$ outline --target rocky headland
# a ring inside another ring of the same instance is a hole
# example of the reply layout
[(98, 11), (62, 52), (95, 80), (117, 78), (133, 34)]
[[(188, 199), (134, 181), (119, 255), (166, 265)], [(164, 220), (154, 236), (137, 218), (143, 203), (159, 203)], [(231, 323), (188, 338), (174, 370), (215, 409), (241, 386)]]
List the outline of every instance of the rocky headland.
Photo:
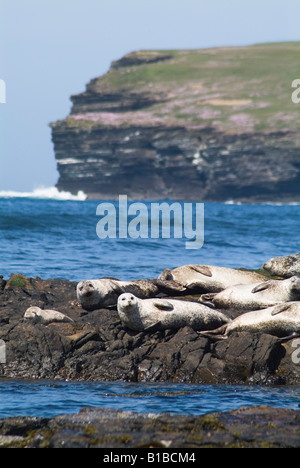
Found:
[(71, 97), (72, 107), (69, 116), (51, 124), (55, 155), (59, 174), (57, 188), (75, 193), (82, 189), (91, 199), (116, 199), (119, 194), (127, 194), (130, 199), (172, 199), (206, 201), (256, 201), (299, 202), (300, 170), (299, 107), (291, 101), (292, 80), (298, 77), (297, 67), (300, 43), (277, 43), (244, 47), (216, 48), (201, 50), (143, 51), (130, 53), (112, 64), (108, 73), (90, 81), (83, 93)]

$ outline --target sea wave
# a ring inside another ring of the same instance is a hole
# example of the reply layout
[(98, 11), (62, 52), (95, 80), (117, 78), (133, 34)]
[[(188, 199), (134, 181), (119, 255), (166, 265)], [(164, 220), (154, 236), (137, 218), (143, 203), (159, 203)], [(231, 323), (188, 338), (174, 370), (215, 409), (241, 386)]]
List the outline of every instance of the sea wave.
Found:
[(83, 201), (87, 199), (87, 195), (82, 191), (78, 191), (77, 195), (74, 195), (69, 192), (65, 191), (60, 191), (55, 187), (40, 187), (35, 189), (31, 192), (4, 191), (0, 191), (0, 198), (32, 198), (45, 199), (64, 200)]
[(245, 203), (247, 202), (241, 202), (233, 200), (228, 200), (223, 203), (226, 205), (251, 205), (270, 206), (298, 206), (300, 205), (300, 201), (298, 202), (277, 202), (273, 201), (255, 202), (251, 202)]

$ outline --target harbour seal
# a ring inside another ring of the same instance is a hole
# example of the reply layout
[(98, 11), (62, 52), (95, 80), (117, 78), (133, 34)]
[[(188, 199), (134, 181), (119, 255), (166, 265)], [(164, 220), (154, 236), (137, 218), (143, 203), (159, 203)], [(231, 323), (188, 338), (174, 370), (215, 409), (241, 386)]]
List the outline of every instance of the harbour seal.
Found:
[(166, 269), (159, 277), (159, 279), (176, 281), (195, 293), (216, 292), (222, 291), (228, 287), (239, 284), (245, 284), (262, 282), (268, 280), (264, 276), (254, 272), (241, 270), (237, 270), (223, 267), (202, 265), (185, 265), (172, 270)]
[(232, 332), (237, 331), (254, 333), (269, 334), (282, 338), (292, 338), (300, 334), (300, 302), (292, 302), (278, 305), (261, 310), (249, 312), (241, 315), (229, 323), (212, 332), (200, 332), (201, 335), (212, 336), (216, 335), (222, 339), (226, 339)]
[(73, 322), (73, 320), (69, 317), (62, 313), (54, 310), (43, 310), (38, 307), (31, 307), (26, 310), (24, 317), (25, 319), (29, 319), (35, 322), (36, 323), (42, 323), (46, 325), (47, 324), (55, 322)]
[(300, 278), (294, 277), (283, 280), (271, 280), (260, 283), (244, 285), (237, 285), (226, 289), (218, 293), (206, 294), (202, 295), (199, 301), (204, 304), (213, 307), (224, 309), (236, 309), (248, 311), (252, 311), (269, 307), (281, 303), (287, 302), (300, 301)]
[(263, 268), (271, 274), (279, 276), (284, 278), (288, 278), (294, 276), (300, 276), (300, 252), (295, 254), (286, 256), (279, 257), (275, 257), (271, 259), (263, 265)]
[(186, 288), (180, 284), (174, 281), (166, 281), (157, 279), (151, 280), (142, 279), (129, 281), (123, 281), (113, 278), (103, 278), (96, 280), (89, 280), (81, 281), (77, 286), (77, 298), (84, 309), (90, 311), (99, 308), (103, 308), (117, 305), (118, 298), (122, 293), (129, 292), (140, 298), (149, 298), (157, 296), (160, 294), (175, 295), (179, 295), (186, 291)]
[(229, 322), (229, 318), (220, 312), (216, 311), (196, 302), (191, 302), (175, 299), (140, 299), (129, 293), (124, 293), (118, 299), (118, 314), (124, 326), (136, 331), (144, 331), (153, 327), (157, 329), (178, 329), (185, 326), (189, 326), (196, 330), (210, 330)]

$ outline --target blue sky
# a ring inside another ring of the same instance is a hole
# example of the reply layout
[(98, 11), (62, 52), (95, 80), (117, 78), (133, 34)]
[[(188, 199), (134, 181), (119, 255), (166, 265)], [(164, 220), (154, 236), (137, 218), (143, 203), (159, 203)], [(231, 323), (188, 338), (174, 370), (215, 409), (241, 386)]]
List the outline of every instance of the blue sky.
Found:
[(107, 72), (111, 62), (134, 50), (153, 49), (201, 48), (217, 46), (244, 45), (263, 42), (295, 41), (300, 39), (299, 27), (300, 9), (300, 0), (99, 0), (0, 0), (0, 78), (6, 82), (6, 104), (0, 104), (0, 190), (30, 191), (41, 186), (49, 187), (55, 185), (58, 179), (49, 123), (66, 117), (70, 109), (70, 95), (84, 91), (86, 84), (93, 78)]

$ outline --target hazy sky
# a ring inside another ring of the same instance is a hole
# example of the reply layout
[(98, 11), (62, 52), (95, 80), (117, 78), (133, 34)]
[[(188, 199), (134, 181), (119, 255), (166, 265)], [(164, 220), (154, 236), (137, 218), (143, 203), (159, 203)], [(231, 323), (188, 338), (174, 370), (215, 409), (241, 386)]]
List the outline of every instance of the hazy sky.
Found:
[(70, 109), (70, 95), (84, 91), (86, 84), (93, 78), (107, 72), (111, 62), (134, 50), (145, 49), (199, 48), (229, 45), (244, 45), (262, 42), (299, 40), (300, 0), (0, 0), (0, 78), (6, 82), (6, 104), (0, 103), (0, 190), (30, 191), (40, 186), (54, 186), (58, 179), (49, 123), (66, 117)]

